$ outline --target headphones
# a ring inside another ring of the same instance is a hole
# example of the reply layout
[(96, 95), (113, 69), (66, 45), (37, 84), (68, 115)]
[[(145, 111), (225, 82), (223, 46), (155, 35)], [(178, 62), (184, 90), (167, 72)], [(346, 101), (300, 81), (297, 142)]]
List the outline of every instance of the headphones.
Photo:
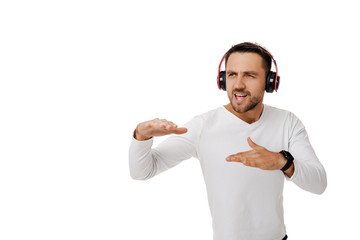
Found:
[[(267, 74), (266, 79), (266, 84), (265, 88), (266, 92), (272, 93), (275, 90), (277, 92), (280, 82), (280, 76), (278, 76), (278, 71), (276, 62), (272, 56), (268, 51), (261, 47), (270, 57), (272, 60), (275, 66), (276, 70), (276, 72), (271, 71)], [(219, 90), (222, 90), (226, 91), (226, 71), (221, 71), (221, 66), (227, 54), (227, 52), (222, 58), (220, 64), (219, 64), (217, 81)]]

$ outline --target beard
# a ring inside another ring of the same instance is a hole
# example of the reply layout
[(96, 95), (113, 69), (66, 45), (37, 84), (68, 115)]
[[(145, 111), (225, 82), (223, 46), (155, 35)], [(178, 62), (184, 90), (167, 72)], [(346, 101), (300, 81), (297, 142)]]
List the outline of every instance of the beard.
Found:
[(255, 108), (258, 104), (262, 102), (263, 96), (253, 96), (249, 93), (251, 92), (245, 92), (245, 93), (247, 96), (245, 100), (239, 104), (238, 104), (234, 98), (234, 94), (233, 92), (230, 96), (228, 93), (228, 95), (230, 102), (231, 105), (234, 111), (238, 113), (244, 113), (249, 111)]

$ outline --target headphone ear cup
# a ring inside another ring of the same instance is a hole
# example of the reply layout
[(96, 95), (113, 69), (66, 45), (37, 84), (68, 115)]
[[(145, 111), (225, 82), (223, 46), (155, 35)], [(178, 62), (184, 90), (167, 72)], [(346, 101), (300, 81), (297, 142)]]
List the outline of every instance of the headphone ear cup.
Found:
[(226, 72), (224, 71), (220, 71), (219, 77), (218, 79), (218, 83), (219, 89), (221, 89), (225, 91), (226, 91)]
[[(271, 71), (267, 74), (266, 80), (266, 84), (265, 88), (266, 92), (271, 93), (274, 91), (275, 87), (275, 81), (276, 73)], [(279, 81), (280, 77), (278, 76), (277, 80)], [(278, 87), (278, 83), (277, 81), (277, 85)]]
[(276, 92), (279, 88), (280, 82), (280, 76), (277, 76), (276, 88)]

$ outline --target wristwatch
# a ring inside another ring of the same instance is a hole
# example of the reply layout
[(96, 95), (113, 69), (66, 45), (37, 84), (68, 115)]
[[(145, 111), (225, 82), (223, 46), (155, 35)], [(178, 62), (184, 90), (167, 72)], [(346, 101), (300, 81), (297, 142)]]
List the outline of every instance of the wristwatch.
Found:
[(283, 172), (287, 170), (293, 163), (294, 158), (293, 157), (289, 152), (282, 150), (280, 153), (284, 156), (287, 161), (287, 162), (283, 167), (282, 169), (281, 167), (281, 171), (283, 171)]

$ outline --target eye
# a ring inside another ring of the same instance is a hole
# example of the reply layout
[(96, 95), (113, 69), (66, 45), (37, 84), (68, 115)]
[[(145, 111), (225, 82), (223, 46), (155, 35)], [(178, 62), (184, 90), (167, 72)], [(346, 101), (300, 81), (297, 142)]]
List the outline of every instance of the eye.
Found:
[(255, 76), (250, 74), (246, 75), (250, 78), (255, 78)]

